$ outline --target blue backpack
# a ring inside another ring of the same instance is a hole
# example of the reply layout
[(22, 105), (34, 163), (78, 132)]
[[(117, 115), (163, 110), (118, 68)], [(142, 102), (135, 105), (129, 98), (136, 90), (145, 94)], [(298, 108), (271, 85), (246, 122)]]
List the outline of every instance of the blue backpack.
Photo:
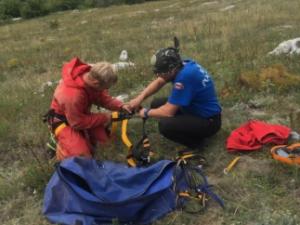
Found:
[[(186, 193), (190, 188), (189, 183), (184, 170), (177, 162), (168, 160), (163, 160), (147, 167), (137, 167), (131, 168), (124, 164), (107, 161), (102, 162), (81, 157), (74, 157), (62, 161), (57, 167), (46, 188), (44, 198), (43, 213), (51, 222), (66, 225), (104, 225), (112, 224), (115, 220), (119, 224), (149, 224), (166, 214), (178, 208), (183, 206), (187, 199), (185, 194), (181, 195), (178, 193)], [(210, 195), (223, 206), (223, 203), (210, 189), (205, 177), (204, 184), (195, 188)]]

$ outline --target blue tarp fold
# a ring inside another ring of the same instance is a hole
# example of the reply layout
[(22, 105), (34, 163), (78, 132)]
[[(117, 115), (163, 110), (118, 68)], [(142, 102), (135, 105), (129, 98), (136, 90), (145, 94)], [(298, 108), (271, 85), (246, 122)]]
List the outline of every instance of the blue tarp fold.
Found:
[(176, 165), (173, 161), (165, 160), (160, 161), (146, 168), (130, 168), (126, 165), (107, 161), (100, 162), (95, 160), (79, 157), (74, 157), (62, 161), (57, 167), (46, 188), (44, 198), (43, 213), (51, 222), (66, 225), (92, 225), (111, 224), (113, 219), (117, 219), (120, 224), (148, 224), (176, 208), (176, 195), (173, 189), (173, 178), (174, 168)]

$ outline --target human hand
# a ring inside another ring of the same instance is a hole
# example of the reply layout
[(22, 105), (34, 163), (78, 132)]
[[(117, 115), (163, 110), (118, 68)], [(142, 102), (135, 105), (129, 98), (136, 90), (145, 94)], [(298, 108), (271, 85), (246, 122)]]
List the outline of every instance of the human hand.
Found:
[(132, 108), (130, 104), (128, 103), (126, 103), (122, 105), (121, 109), (129, 113), (132, 113)]
[(130, 105), (131, 109), (135, 111), (136, 110), (140, 109), (141, 101), (140, 99), (136, 98), (132, 99), (128, 104)]

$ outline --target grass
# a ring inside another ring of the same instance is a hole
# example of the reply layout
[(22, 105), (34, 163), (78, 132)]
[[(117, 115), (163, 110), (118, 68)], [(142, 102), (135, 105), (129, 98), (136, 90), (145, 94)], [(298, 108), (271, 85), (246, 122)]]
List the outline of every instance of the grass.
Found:
[[(223, 109), (223, 129), (207, 142), (202, 154), (209, 160), (205, 170), (210, 182), (214, 184), (216, 192), (224, 198), (226, 205), (225, 211), (212, 202), (205, 212), (193, 215), (178, 211), (170, 214), (154, 224), (243, 224), (255, 225), (300, 224), (298, 213), (300, 187), (299, 168), (282, 165), (271, 159), (268, 145), (260, 151), (247, 154), (227, 154), (225, 147), (225, 142), (231, 131), (249, 119), (254, 118), (289, 126), (299, 132), (299, 117), (300, 95), (295, 84), (282, 88), (272, 82), (264, 84), (263, 88), (257, 89), (239, 82), (242, 74), (259, 74), (262, 69), (280, 64), (291, 74), (299, 79), (300, 73), (299, 56), (285, 56), (271, 57), (266, 54), (284, 40), (299, 37), (300, 3), (296, 0), (290, 0), (288, 4), (279, 0), (226, 0), (208, 4), (203, 0), (175, 0), (153, 2), (129, 6), (113, 6), (108, 8), (66, 12), (0, 26), (0, 164), (0, 217), (3, 225), (24, 224), (28, 225), (49, 224), (41, 214), (43, 190), (53, 170), (52, 165), (48, 163), (45, 152), (45, 143), (48, 137), (47, 128), (41, 121), (41, 116), (47, 111), (55, 85), (47, 86), (46, 82), (59, 80), (61, 64), (76, 55), (88, 62), (103, 60), (114, 62), (118, 61), (119, 52), (124, 49), (128, 50), (130, 60), (136, 64), (136, 68), (122, 71), (118, 83), (111, 91), (113, 95), (127, 93), (131, 98), (153, 78), (149, 61), (150, 57), (158, 48), (172, 45), (172, 36), (177, 35), (181, 42), (181, 51), (184, 56), (192, 57), (202, 64), (213, 76)], [(148, 126), (152, 145), (161, 157), (174, 157), (176, 144), (167, 141), (158, 134), (155, 120), (150, 120)], [(104, 150), (97, 153), (97, 158), (123, 161), (125, 157), (125, 149), (119, 140), (114, 145), (106, 146)], [(222, 172), (224, 168), (237, 155), (241, 156), (241, 160), (229, 175), (225, 176)], [(139, 138), (140, 123), (132, 121), (130, 125), (130, 134), (133, 139)], [(226, 11), (220, 10), (231, 5), (236, 7)], [(168, 92), (167, 88), (158, 94), (165, 96)]]

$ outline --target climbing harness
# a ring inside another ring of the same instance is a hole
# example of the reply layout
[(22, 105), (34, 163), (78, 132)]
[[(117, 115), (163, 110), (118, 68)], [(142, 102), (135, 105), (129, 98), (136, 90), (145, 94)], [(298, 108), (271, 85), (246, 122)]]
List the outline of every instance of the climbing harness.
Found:
[(280, 162), (292, 165), (300, 165), (300, 143), (294, 143), (296, 144), (288, 145), (282, 145), (274, 146), (271, 150), (272, 157), (276, 160), (280, 161)]
[[(52, 109), (51, 109), (44, 115), (43, 116), (43, 122), (46, 123), (47, 121), (50, 130), (54, 133), (55, 133), (55, 130), (63, 124), (64, 124), (64, 126), (68, 125), (68, 123), (66, 117), (63, 115), (58, 114)], [(61, 127), (60, 129), (62, 129)]]
[[(175, 171), (175, 178), (180, 175), (179, 171), (181, 170), (186, 181), (188, 185), (188, 190), (185, 190), (178, 193), (178, 196), (183, 198), (187, 200), (193, 201), (199, 204), (200, 204), (200, 209), (196, 210), (190, 210), (185, 207), (185, 211), (192, 213), (195, 213), (207, 207), (207, 203), (210, 196), (214, 200), (223, 208), (225, 207), (223, 200), (217, 195), (212, 191), (212, 185), (209, 184), (207, 179), (203, 172), (201, 162), (198, 166), (193, 164), (189, 161), (195, 158), (205, 160), (203, 157), (196, 153), (191, 151), (178, 156), (176, 159), (177, 163), (177, 168)], [(175, 184), (175, 191), (176, 189), (176, 182)]]
[(152, 152), (150, 148), (150, 144), (145, 128), (146, 119), (143, 119), (142, 132), (142, 136), (140, 140), (134, 145), (129, 139), (127, 133), (128, 120), (132, 118), (134, 115), (133, 113), (121, 112), (113, 112), (112, 115), (112, 123), (111, 134), (115, 134), (118, 126), (118, 122), (121, 122), (121, 136), (122, 142), (126, 145), (128, 149), (127, 162), (129, 166), (133, 167), (140, 166), (144, 166), (149, 164), (154, 153)]
[(52, 109), (51, 109), (44, 115), (43, 116), (43, 122), (48, 124), (49, 131), (50, 135), (48, 142), (46, 143), (47, 151), (48, 154), (50, 158), (53, 158), (57, 153), (57, 143), (55, 137), (59, 134), (61, 130), (67, 126), (68, 124), (66, 117), (62, 115), (55, 113), (56, 112)]

